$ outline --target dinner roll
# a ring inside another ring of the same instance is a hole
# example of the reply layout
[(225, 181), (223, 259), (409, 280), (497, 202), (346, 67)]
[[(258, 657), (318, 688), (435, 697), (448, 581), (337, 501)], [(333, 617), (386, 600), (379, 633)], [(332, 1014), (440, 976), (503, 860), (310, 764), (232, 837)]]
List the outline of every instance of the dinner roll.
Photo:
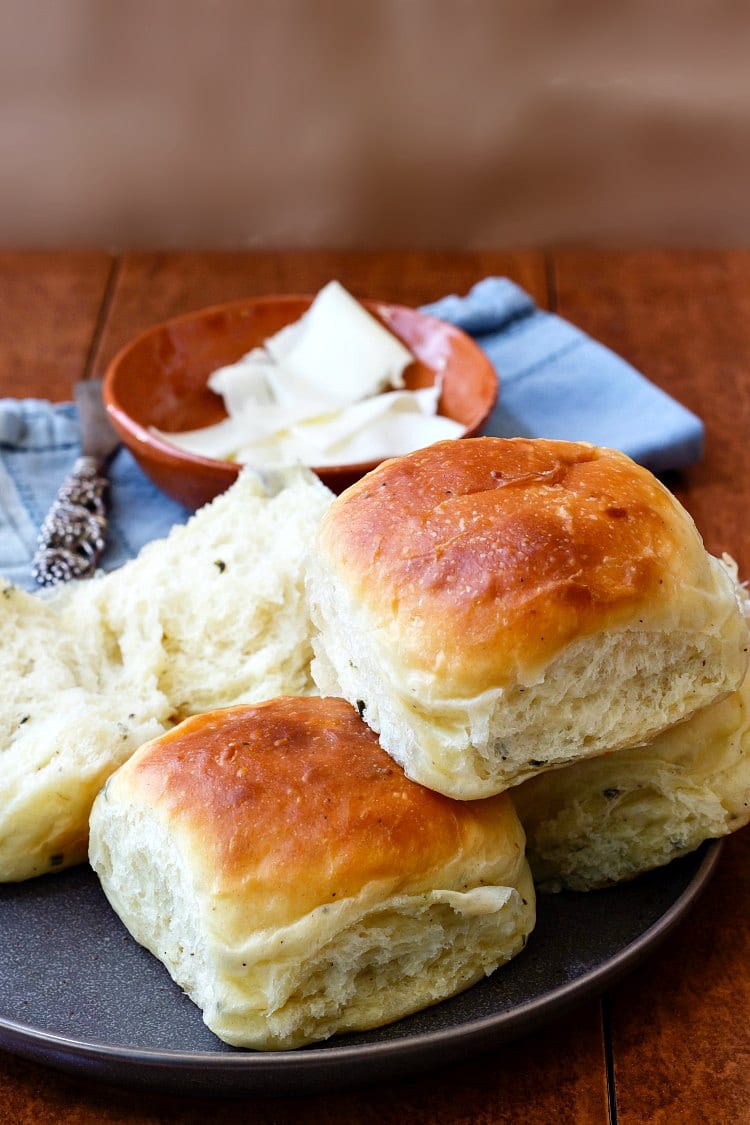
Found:
[(112, 778), (93, 805), (89, 856), (111, 904), (135, 938), (163, 962), (174, 979), (202, 1009), (206, 1024), (224, 1041), (239, 1046), (273, 1050), (294, 1047), (343, 1031), (376, 1027), (463, 990), (520, 952), (535, 921), (533, 886), (524, 854), (524, 834), (506, 795), (474, 803), (455, 802), (411, 782), (379, 746), (375, 735), (343, 700), (287, 697), (252, 706), (231, 708), (190, 719), (139, 750)]
[(641, 742), (740, 686), (747, 663), (748, 635), (732, 573), (706, 552), (691, 518), (675, 498), (653, 475), (621, 453), (581, 443), (488, 437), (440, 443), (384, 464), (343, 493), (330, 507), (321, 525), (306, 582), (316, 629), (313, 675), (322, 694), (341, 695), (357, 705), (388, 751), (413, 779), (446, 794), (465, 799), (496, 793), (545, 769)]
[(58, 588), (52, 600), (41, 600), (7, 584), (0, 593), (0, 881), (13, 881), (60, 870), (86, 859), (90, 807), (103, 782), (136, 748), (190, 714), (216, 707), (270, 698), (278, 694), (316, 692), (310, 675), (311, 627), (304, 596), (303, 564), (312, 536), (332, 494), (306, 469), (260, 474), (247, 469), (233, 487), (163, 539), (149, 544), (137, 558), (103, 577)]
[(655, 738), (647, 746), (619, 751), (543, 774), (513, 789), (514, 802), (527, 834), (529, 859), (535, 877), (544, 890), (588, 890), (634, 877), (697, 848), (704, 840), (721, 837), (750, 822), (750, 675), (738, 691)]

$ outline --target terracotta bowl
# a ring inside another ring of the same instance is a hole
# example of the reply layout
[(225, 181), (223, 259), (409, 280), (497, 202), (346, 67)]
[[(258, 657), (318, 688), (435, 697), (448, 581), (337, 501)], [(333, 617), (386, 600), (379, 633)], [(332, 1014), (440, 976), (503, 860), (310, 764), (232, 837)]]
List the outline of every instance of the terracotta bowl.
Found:
[[(270, 296), (254, 299), (244, 299), (190, 313), (156, 325), (125, 346), (108, 365), (104, 381), (104, 400), (114, 428), (150, 479), (167, 494), (191, 509), (197, 508), (231, 486), (242, 466), (186, 453), (152, 434), (151, 426), (170, 432), (198, 428), (221, 420), (226, 415), (221, 398), (208, 389), (207, 378), (216, 368), (233, 362), (305, 312), (314, 298), (307, 296)], [(438, 411), (464, 425), (463, 437), (475, 434), (491, 411), (497, 396), (497, 375), (480, 348), (461, 330), (410, 308), (364, 300), (363, 305), (402, 340), (416, 357), (404, 375), (410, 390), (432, 384), (439, 370), (444, 381)], [(377, 462), (313, 468), (324, 483), (338, 493), (376, 466)]]

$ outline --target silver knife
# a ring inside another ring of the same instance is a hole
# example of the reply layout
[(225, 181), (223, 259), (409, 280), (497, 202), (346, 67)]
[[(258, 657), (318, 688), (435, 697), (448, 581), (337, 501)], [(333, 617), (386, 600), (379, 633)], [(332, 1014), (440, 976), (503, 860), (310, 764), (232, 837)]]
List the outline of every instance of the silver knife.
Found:
[(36, 550), (32, 563), (32, 574), (37, 584), (45, 587), (93, 575), (106, 542), (107, 522), (106, 498), (108, 482), (104, 473), (107, 462), (120, 442), (108, 419), (102, 398), (102, 380), (85, 380), (75, 385), (74, 395), (79, 411), (81, 438), (81, 455), (57, 493), (55, 499), (40, 528)]

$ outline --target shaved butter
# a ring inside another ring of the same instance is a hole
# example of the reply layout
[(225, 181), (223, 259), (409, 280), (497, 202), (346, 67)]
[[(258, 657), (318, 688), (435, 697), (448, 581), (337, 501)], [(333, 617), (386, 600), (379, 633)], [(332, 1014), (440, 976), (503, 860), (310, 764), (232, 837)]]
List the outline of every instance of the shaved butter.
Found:
[(198, 430), (169, 433), (153, 429), (163, 440), (198, 456), (264, 465), (302, 464), (320, 466), (366, 462), (403, 454), (442, 439), (459, 437), (463, 430), (461, 424), (437, 414), (441, 383), (415, 391), (404, 390), (404, 370), (413, 360), (413, 354), (335, 281), (320, 291), (306, 314), (233, 364), (218, 369), (209, 377), (208, 386), (223, 398), (228, 419)]
[[(463, 429), (452, 420), (424, 410), (423, 404), (429, 400), (424, 392), (396, 391), (380, 395), (353, 405), (338, 413), (299, 422), (275, 434), (272, 442), (249, 443), (239, 450), (236, 459), (241, 461), (285, 464), (301, 458), (304, 463), (319, 466), (359, 463), (403, 454), (435, 441), (456, 437)], [(434, 402), (439, 395), (439, 387), (429, 396)]]
[(396, 337), (385, 329), (337, 282), (331, 282), (318, 294), (305, 321), (305, 329), (283, 356), (283, 366), (311, 386), (325, 386), (326, 394), (343, 405), (355, 402), (385, 390), (390, 386), (403, 388), (403, 371), (413, 360), (412, 354)]

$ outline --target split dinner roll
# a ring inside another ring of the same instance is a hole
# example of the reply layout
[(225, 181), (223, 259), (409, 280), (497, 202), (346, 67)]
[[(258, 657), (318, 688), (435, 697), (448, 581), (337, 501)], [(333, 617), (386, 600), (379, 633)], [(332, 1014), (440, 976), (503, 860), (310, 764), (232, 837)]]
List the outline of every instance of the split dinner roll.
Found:
[(191, 714), (280, 695), (316, 693), (310, 674), (311, 628), (304, 593), (303, 562), (320, 518), (333, 496), (313, 474), (302, 468), (261, 474), (246, 468), (232, 487), (162, 539), (148, 544), (137, 557), (104, 577), (67, 584), (49, 601), (0, 584), (0, 883), (56, 872), (87, 859), (89, 817), (95, 796), (108, 777), (142, 744)]
[(288, 1049), (347, 1030), (374, 1028), (463, 990), (520, 952), (535, 921), (534, 891), (524, 853), (524, 835), (506, 795), (470, 804), (449, 800), (408, 780), (353, 709), (342, 700), (288, 697), (194, 717), (143, 747), (110, 779), (92, 809), (90, 858), (110, 902), (133, 936), (153, 953), (200, 1008), (211, 1031), (230, 1044), (261, 1049)]
[(740, 690), (660, 735), (646, 746), (620, 751), (546, 773), (519, 786), (513, 793), (514, 803), (527, 834), (528, 855), (535, 879), (543, 890), (556, 891), (563, 888), (586, 891), (629, 879), (693, 850), (706, 840), (722, 837), (750, 822), (750, 675)]
[(384, 464), (338, 497), (322, 520), (306, 581), (315, 628), (313, 674), (322, 695), (340, 695), (357, 705), (383, 745), (412, 778), (440, 792), (463, 799), (480, 798), (506, 789), (546, 769), (642, 742), (740, 686), (747, 664), (748, 634), (732, 572), (706, 552), (690, 515), (654, 476), (621, 453), (581, 443), (487, 437), (440, 443)]

